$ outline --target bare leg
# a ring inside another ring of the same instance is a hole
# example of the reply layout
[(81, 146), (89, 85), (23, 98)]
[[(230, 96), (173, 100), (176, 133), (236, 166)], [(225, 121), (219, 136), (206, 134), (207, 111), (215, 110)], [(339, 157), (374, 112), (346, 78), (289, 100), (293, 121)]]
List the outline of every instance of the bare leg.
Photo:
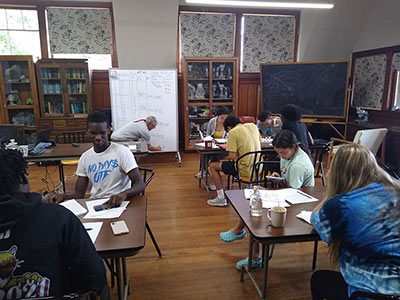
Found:
[(257, 260), (260, 256), (259, 255), (259, 245), (260, 245), (258, 241), (254, 241), (253, 246), (253, 252), (252, 254), (253, 258), (257, 258)]
[(209, 165), (210, 172), (211, 178), (215, 185), (217, 190), (219, 190), (223, 189), (222, 181), (220, 173), (218, 173), (222, 171), (221, 165), (221, 162), (214, 162)]
[(238, 234), (242, 233), (243, 229), (244, 229), (245, 225), (241, 219), (239, 219), (239, 220), (231, 230), (234, 234), (238, 235)]

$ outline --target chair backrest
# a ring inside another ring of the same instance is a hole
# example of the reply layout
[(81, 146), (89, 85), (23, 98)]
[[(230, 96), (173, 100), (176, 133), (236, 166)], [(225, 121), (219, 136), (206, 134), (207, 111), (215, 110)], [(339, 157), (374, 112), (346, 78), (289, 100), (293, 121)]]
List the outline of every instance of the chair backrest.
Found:
[(239, 116), (239, 120), (240, 119), (242, 124), (247, 123), (252, 123), (256, 124), (256, 122), (255, 117), (251, 116)]
[(86, 131), (71, 131), (67, 132), (58, 132), (56, 135), (56, 142), (59, 143), (63, 144), (80, 143), (85, 143), (86, 141)]
[(400, 295), (386, 295), (375, 293), (360, 291), (356, 291), (355, 293), (354, 291), (350, 297), (350, 300), (355, 300), (359, 298), (359, 297), (363, 299), (368, 299), (387, 300), (389, 299), (394, 300), (400, 300)]
[[(147, 168), (139, 167), (139, 170), (140, 172), (146, 188), (149, 183), (150, 183), (153, 178), (155, 174), (154, 170)], [(143, 196), (145, 192), (145, 189), (142, 193)]]
[(377, 154), (379, 148), (387, 133), (388, 129), (386, 128), (380, 128), (376, 129), (372, 129), (362, 130), (357, 131), (353, 141), (354, 143), (358, 143), (367, 148), (375, 155)]
[[(242, 182), (248, 184), (254, 184), (259, 183), (256, 173), (255, 168), (256, 164), (261, 161), (266, 160), (266, 157), (268, 154), (275, 153), (275, 151), (271, 149), (264, 149), (262, 150), (249, 152), (244, 154), (237, 159), (235, 165), (238, 174), (237, 178), (239, 182), (239, 186), (241, 189), (241, 184)], [(252, 168), (251, 173), (249, 178), (245, 178), (241, 177), (239, 165), (241, 160), (247, 158), (245, 157), (251, 156), (251, 162)]]

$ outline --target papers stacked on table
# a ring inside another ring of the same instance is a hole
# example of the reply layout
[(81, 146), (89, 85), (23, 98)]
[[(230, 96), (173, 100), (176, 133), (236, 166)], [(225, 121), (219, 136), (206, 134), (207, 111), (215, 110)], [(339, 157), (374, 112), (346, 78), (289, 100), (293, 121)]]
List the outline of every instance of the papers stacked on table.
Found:
[(69, 200), (59, 203), (77, 216), (80, 216), (86, 213), (88, 211), (74, 199), (70, 200)]
[[(200, 142), (202, 143), (197, 143), (195, 144), (196, 146), (200, 146), (205, 148), (205, 142)], [(212, 144), (212, 149), (220, 149), (218, 146), (213, 143)]]
[(119, 207), (112, 208), (104, 210), (98, 211), (94, 211), (94, 206), (103, 204), (104, 203), (110, 199), (99, 199), (95, 200), (87, 201), (86, 203), (89, 212), (85, 215), (84, 219), (106, 219), (119, 218), (129, 203), (129, 201), (123, 201)]
[[(284, 192), (280, 192), (284, 190), (259, 190), (259, 192), (261, 196), (263, 204), (263, 208), (270, 208), (274, 206), (278, 206), (287, 207), (291, 206), (285, 201)], [(251, 195), (253, 194), (253, 190), (249, 189), (245, 189), (244, 191), (245, 197), (246, 199), (250, 199)]]
[(227, 139), (223, 138), (218, 138), (220, 139), (214, 139), (215, 142), (219, 144), (223, 144), (227, 143)]

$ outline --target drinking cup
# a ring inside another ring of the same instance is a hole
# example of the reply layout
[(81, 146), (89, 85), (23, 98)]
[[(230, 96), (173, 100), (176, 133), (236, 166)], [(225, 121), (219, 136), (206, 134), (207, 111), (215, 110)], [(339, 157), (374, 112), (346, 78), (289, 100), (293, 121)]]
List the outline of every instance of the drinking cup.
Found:
[(271, 220), (271, 223), (273, 227), (283, 227), (285, 223), (286, 219), (287, 209), (284, 207), (279, 206), (275, 206), (268, 210), (267, 215), (268, 219)]

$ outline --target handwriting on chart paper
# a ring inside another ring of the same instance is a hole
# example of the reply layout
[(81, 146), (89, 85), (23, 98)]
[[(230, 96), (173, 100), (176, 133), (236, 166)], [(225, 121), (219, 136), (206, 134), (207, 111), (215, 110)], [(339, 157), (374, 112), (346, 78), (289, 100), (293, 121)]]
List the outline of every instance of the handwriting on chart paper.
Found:
[(158, 121), (157, 127), (150, 132), (151, 139), (150, 144), (162, 146), (163, 151), (178, 151), (178, 134), (177, 95), (177, 75), (176, 70), (167, 69), (163, 70), (122, 70), (114, 69), (110, 71), (110, 85), (112, 112), (113, 128), (117, 129), (134, 120), (142, 119), (152, 115), (156, 117)]

